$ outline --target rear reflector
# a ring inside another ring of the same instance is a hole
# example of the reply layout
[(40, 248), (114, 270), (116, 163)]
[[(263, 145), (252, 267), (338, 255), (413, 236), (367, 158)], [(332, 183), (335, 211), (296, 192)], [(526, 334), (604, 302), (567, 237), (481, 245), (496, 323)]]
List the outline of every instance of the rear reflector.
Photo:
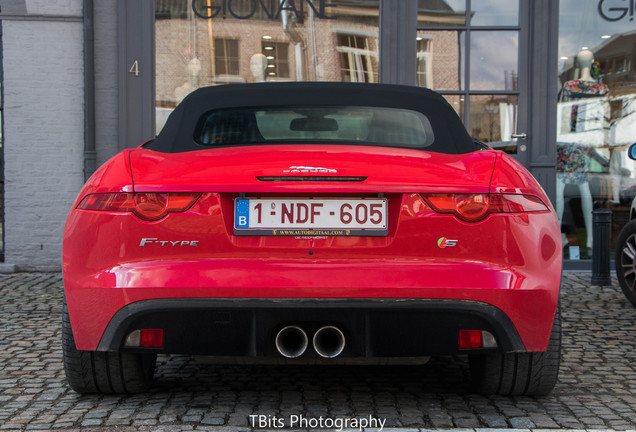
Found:
[(163, 329), (142, 329), (140, 330), (135, 330), (129, 334), (125, 341), (125, 347), (131, 347), (156, 348), (163, 348), (164, 340), (164, 333)]
[(467, 349), (490, 348), (496, 348), (497, 344), (495, 338), (490, 332), (482, 330), (458, 330), (458, 345), (459, 349)]
[(421, 194), (428, 205), (435, 211), (439, 213), (451, 213), (463, 220), (469, 222), (476, 222), (481, 220), (491, 213), (514, 213), (537, 212), (548, 211), (547, 206), (537, 197), (532, 195), (514, 194)]
[(91, 194), (85, 197), (78, 206), (78, 209), (87, 210), (111, 212), (131, 212), (141, 219), (149, 221), (155, 221), (163, 218), (169, 213), (183, 212), (189, 209), (196, 201), (200, 197), (201, 193), (117, 193)]

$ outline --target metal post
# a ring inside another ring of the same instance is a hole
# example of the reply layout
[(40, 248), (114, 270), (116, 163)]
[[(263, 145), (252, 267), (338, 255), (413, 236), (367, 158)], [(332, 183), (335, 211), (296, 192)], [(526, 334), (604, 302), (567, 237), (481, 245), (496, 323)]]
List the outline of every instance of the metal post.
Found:
[(592, 260), (592, 273), (591, 284), (598, 285), (602, 286), (611, 284), (610, 269), (610, 226), (612, 211), (607, 209), (597, 209), (592, 212), (593, 216), (593, 237)]

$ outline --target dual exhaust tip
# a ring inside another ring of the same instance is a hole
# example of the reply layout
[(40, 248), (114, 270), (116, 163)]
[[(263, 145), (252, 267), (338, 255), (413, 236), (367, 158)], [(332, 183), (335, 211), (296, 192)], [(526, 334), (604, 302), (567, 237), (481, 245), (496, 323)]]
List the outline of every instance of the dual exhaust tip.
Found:
[[(309, 343), (309, 339), (306, 332), (300, 326), (290, 325), (280, 330), (276, 336), (275, 343), (278, 352), (285, 357), (290, 358), (296, 358), (304, 354), (308, 347)], [(343, 351), (345, 347), (345, 337), (342, 331), (336, 327), (332, 326), (324, 326), (317, 330), (313, 337), (312, 343), (313, 347), (317, 354), (324, 358), (334, 358), (340, 355)]]

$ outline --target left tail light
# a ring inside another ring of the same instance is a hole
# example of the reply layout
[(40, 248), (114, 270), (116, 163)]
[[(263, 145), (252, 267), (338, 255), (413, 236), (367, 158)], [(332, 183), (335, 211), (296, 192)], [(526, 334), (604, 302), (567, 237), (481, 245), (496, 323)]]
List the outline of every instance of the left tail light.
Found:
[(201, 194), (199, 193), (174, 193), (117, 193), (91, 194), (85, 197), (78, 206), (77, 209), (112, 212), (131, 212), (141, 219), (148, 221), (155, 221), (163, 218), (169, 213), (183, 212), (189, 209), (197, 200)]
[(532, 195), (518, 194), (423, 194), (422, 196), (429, 206), (438, 213), (452, 213), (460, 219), (469, 222), (476, 222), (481, 220), (491, 213), (518, 213), (547, 211), (548, 209), (544, 203), (537, 197)]

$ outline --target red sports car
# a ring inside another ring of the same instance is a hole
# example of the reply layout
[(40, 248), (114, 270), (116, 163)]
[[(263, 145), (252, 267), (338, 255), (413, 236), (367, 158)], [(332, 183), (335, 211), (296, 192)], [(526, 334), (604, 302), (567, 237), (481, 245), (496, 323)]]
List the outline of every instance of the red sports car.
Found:
[(151, 384), (157, 353), (215, 356), (229, 362), (242, 361), (370, 363), (423, 359), (432, 355), (467, 354), (475, 387), (480, 393), (541, 395), (551, 391), (557, 379), (560, 353), (560, 318), (558, 304), (561, 270), (560, 230), (557, 217), (544, 191), (530, 174), (512, 158), (471, 139), (452, 107), (439, 94), (420, 88), (375, 84), (329, 83), (264, 83), (201, 88), (190, 95), (174, 110), (159, 136), (135, 149), (124, 150), (101, 167), (83, 187), (67, 218), (63, 249), (65, 300), (62, 340), (66, 375), (72, 389), (82, 393), (141, 392)]

